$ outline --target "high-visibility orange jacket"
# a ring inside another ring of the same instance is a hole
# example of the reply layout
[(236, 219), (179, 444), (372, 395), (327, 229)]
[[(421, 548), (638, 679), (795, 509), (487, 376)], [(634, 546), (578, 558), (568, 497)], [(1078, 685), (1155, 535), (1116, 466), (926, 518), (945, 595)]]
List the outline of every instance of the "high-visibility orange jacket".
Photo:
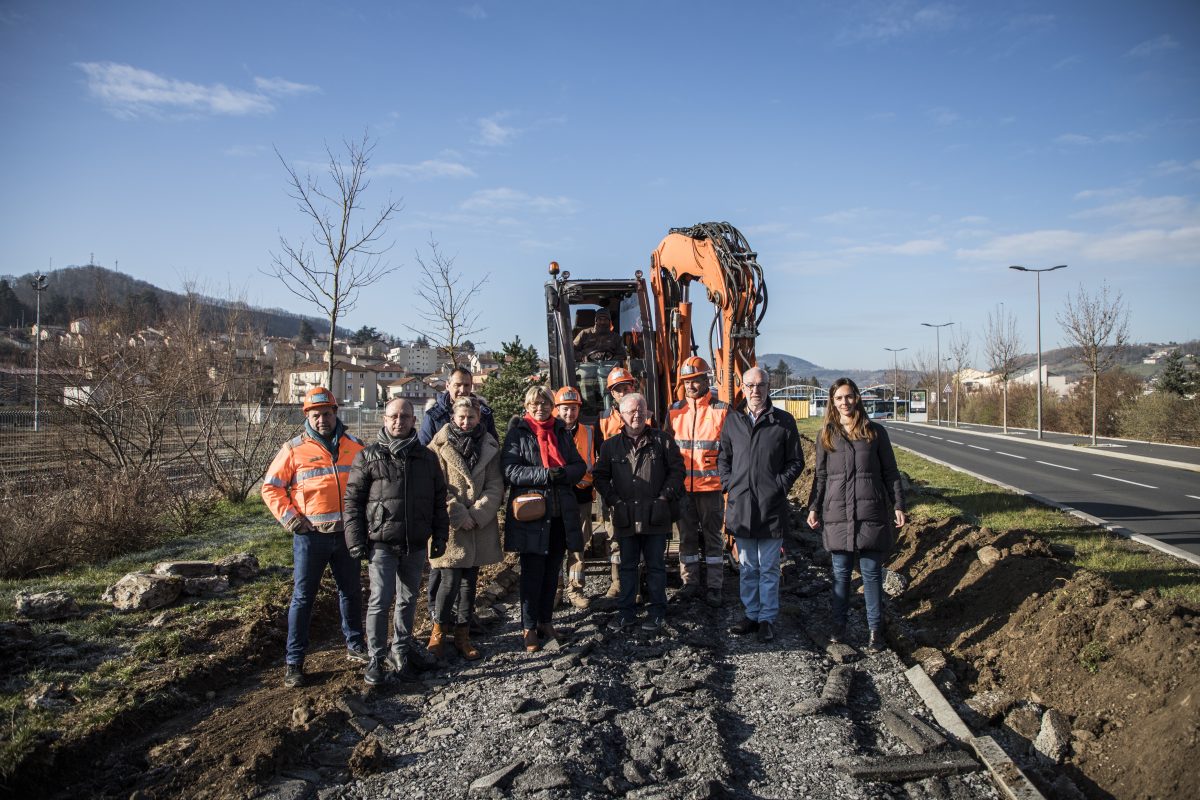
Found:
[(584, 490), (591, 489), (593, 482), (592, 470), (596, 457), (596, 451), (595, 430), (591, 425), (577, 424), (573, 433), (573, 438), (576, 449), (583, 460), (587, 468), (582, 480), (576, 484), (576, 488)]
[[(599, 422), (603, 440), (609, 439), (622, 431), (625, 425), (624, 421), (620, 415), (618, 408), (614, 406), (611, 411), (609, 416), (600, 419)], [(647, 417), (647, 425), (654, 428), (654, 421), (652, 417)]]
[(290, 531), (296, 532), (306, 520), (316, 530), (327, 534), (343, 531), (344, 490), (354, 457), (364, 448), (363, 442), (343, 430), (338, 440), (338, 457), (335, 464), (331, 452), (319, 441), (306, 432), (284, 444), (266, 472), (261, 492), (265, 503), (282, 525)]
[(710, 392), (697, 399), (685, 398), (674, 403), (669, 410), (671, 428), (684, 460), (685, 468), (685, 489), (689, 492), (717, 491), (721, 489), (718, 467), (718, 456), (722, 429), (729, 412), (729, 405), (714, 398)]

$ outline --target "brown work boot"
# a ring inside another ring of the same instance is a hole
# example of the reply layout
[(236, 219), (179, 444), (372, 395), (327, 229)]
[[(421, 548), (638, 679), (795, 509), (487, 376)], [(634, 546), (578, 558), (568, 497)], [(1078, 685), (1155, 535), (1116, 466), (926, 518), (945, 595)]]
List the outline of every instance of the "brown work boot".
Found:
[(426, 649), (437, 659), (443, 658), (444, 636), (445, 631), (440, 623), (435, 623)]
[(615, 599), (619, 597), (621, 588), (620, 586), (619, 565), (613, 563), (611, 570), (611, 584), (605, 595), (606, 598)]
[(469, 624), (464, 624), (455, 626), (454, 639), (454, 645), (462, 657), (466, 660), (471, 661), (479, 659), (481, 655), (480, 651), (471, 643), (469, 636)]
[(570, 587), (566, 591), (565, 596), (568, 602), (576, 609), (587, 609), (590, 605), (590, 599), (585, 596), (578, 588)]
[(546, 639), (547, 641), (551, 640), (561, 642), (565, 639), (555, 628), (552, 623), (542, 623), (538, 625), (537, 631), (540, 637)]
[(523, 641), (526, 652), (531, 653), (538, 652), (541, 648), (538, 638), (538, 633), (536, 629), (525, 629), (523, 635)]

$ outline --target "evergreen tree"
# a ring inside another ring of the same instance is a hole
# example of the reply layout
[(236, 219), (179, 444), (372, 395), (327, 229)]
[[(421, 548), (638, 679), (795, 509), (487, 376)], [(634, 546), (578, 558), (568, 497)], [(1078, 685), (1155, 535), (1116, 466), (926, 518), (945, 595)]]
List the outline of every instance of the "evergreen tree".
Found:
[(1163, 363), (1164, 367), (1156, 384), (1156, 391), (1171, 393), (1182, 396), (1189, 394), (1193, 388), (1193, 380), (1186, 368), (1183, 353), (1177, 349), (1166, 356)]
[(357, 346), (362, 346), (381, 339), (381, 335), (377, 329), (371, 326), (363, 326), (351, 336), (351, 343)]
[(24, 320), (32, 320), (33, 315), (27, 312), (24, 306), (7, 280), (0, 279), (0, 327), (15, 327), (21, 325)]
[(518, 335), (512, 342), (501, 342), (501, 365), (496, 375), (485, 382), (480, 392), (493, 411), (499, 437), (503, 440), (509, 419), (522, 411), (524, 395), (529, 387), (538, 383), (538, 354), (535, 346), (525, 346)]
[(315, 332), (310, 322), (306, 319), (302, 319), (300, 323), (296, 339), (298, 343), (306, 346), (310, 344), (315, 336)]

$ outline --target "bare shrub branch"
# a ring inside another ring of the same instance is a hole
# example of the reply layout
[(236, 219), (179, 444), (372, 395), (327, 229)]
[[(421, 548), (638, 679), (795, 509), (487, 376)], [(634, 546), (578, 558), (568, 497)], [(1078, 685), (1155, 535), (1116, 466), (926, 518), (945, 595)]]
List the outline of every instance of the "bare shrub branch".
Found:
[(480, 312), (471, 305), (488, 279), (488, 274), (471, 285), (464, 284), (462, 273), (454, 271), (455, 258), (443, 254), (431, 233), (428, 243), (430, 254), (427, 262), (417, 251), (416, 258), (422, 274), (417, 293), (423, 303), (417, 307), (417, 314), (427, 325), (422, 330), (406, 325), (414, 333), (424, 335), (453, 366), (458, 366), (463, 344), (469, 337), (484, 330), (476, 325)]

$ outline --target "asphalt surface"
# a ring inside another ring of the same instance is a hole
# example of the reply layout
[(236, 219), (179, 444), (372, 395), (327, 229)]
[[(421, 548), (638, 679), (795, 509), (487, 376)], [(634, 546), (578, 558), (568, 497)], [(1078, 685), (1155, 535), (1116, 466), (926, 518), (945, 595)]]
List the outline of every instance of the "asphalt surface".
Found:
[[(1187, 552), (1200, 559), (1200, 473), (1184, 468), (1124, 458), (1114, 458), (1090, 449), (1040, 445), (1031, 431), (1027, 437), (977, 435), (985, 430), (984, 426), (951, 427), (889, 421), (885, 423), (893, 442), (923, 456), (927, 456), (1012, 487)], [(1190, 448), (1108, 440), (1138, 447), (1137, 457), (1190, 464), (1193, 458), (1200, 462), (1200, 452)]]

